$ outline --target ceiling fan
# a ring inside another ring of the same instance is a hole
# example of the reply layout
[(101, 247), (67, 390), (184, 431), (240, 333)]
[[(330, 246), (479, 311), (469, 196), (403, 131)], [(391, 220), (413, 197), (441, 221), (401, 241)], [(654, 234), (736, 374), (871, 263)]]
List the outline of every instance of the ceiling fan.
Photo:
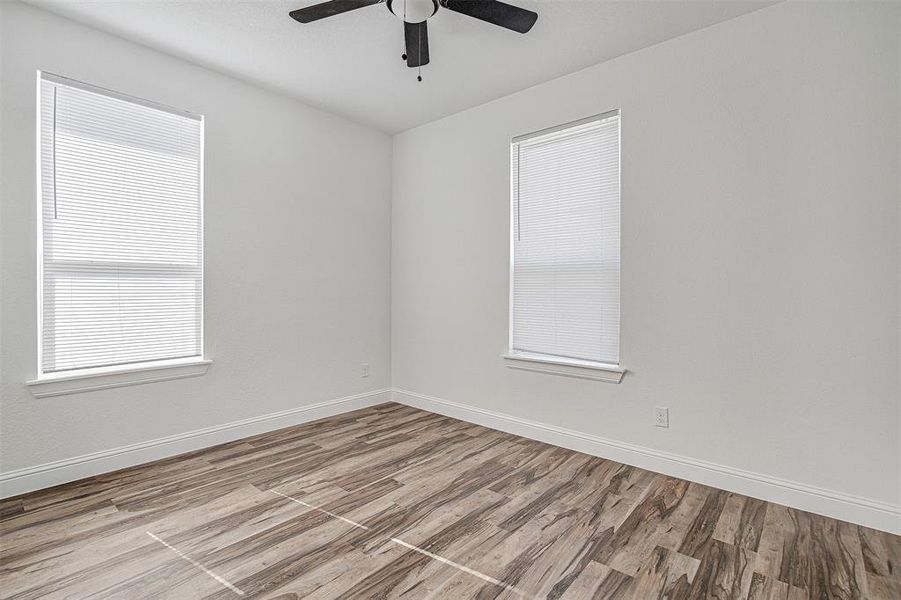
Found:
[(385, 2), (390, 12), (404, 21), (405, 46), (406, 50), (402, 57), (406, 62), (407, 66), (415, 68), (429, 63), (427, 20), (435, 14), (440, 7), (521, 33), (527, 33), (537, 20), (537, 13), (495, 0), (332, 0), (298, 9), (289, 13), (292, 18), (301, 23), (308, 23), (353, 10)]

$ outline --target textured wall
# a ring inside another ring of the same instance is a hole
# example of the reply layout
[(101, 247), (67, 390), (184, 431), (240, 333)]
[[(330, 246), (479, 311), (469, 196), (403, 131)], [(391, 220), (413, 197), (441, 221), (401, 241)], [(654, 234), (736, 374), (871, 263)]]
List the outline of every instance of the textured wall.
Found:
[[(4, 472), (389, 386), (390, 137), (98, 31), (18, 3), (2, 3), (2, 110), (2, 277), (0, 447)], [(36, 377), (36, 309), (35, 70), (40, 69), (205, 114), (205, 317), (206, 353), (215, 363), (205, 377), (35, 400), (23, 383)], [(371, 377), (360, 378), (360, 362), (371, 363)]]
[[(392, 288), (392, 380), (395, 387), (603, 437), (891, 503), (901, 500), (899, 437), (899, 89), (899, 4), (785, 2), (537, 86), (394, 137)], [(511, 369), (499, 358), (508, 338), (509, 146), (511, 137), (616, 108), (622, 110), (622, 365), (630, 371), (620, 386)], [(654, 428), (653, 406), (670, 406), (671, 428)]]

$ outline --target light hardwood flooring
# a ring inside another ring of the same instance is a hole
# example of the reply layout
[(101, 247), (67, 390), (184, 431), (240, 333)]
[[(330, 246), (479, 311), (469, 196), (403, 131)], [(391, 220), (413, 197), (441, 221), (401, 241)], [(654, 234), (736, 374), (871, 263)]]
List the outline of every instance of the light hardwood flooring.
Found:
[(266, 598), (274, 600), (344, 598), (554, 598), (803, 600), (844, 598), (901, 599), (901, 541), (899, 537), (514, 436), (397, 404), (387, 404), (0, 501), (0, 596), (11, 599), (62, 598)]

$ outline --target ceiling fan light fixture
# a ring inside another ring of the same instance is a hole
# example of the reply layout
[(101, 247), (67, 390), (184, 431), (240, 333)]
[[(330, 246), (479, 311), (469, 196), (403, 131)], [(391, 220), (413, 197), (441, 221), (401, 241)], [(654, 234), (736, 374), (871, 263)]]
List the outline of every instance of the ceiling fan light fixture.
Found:
[[(404, 30), (405, 52), (402, 56), (408, 67), (419, 68), (429, 63), (429, 52), (427, 20), (435, 14), (440, 6), (447, 9), (487, 23), (520, 33), (527, 33), (535, 23), (538, 17), (537, 13), (497, 0), (329, 0), (289, 12), (289, 16), (300, 23), (308, 23), (347, 12), (385, 2), (390, 12), (404, 21)], [(421, 74), (417, 79), (422, 81)]]
[(387, 7), (393, 14), (405, 22), (413, 24), (421, 23), (425, 21), (436, 13), (438, 9), (438, 0), (387, 0)]

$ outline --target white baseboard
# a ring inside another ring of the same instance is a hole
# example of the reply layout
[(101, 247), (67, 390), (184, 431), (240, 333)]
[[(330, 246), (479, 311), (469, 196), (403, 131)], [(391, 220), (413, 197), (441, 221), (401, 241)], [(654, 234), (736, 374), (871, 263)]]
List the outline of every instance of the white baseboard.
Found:
[(5, 498), (157, 460), (282, 428), (300, 424), (390, 401), (391, 394), (389, 389), (381, 389), (361, 394), (354, 395), (242, 420), (130, 445), (0, 474), (0, 498)]
[(148, 441), (0, 474), (0, 499), (152, 461), (266, 432), (376, 405), (391, 400), (407, 405), (514, 434), (672, 476), (901, 535), (901, 506), (874, 500), (617, 441), (400, 389), (382, 389)]
[(528, 438), (710, 486), (896, 534), (901, 534), (901, 505), (891, 504), (739, 469), (604, 438), (422, 394), (395, 388), (392, 392), (392, 399), (396, 402)]

